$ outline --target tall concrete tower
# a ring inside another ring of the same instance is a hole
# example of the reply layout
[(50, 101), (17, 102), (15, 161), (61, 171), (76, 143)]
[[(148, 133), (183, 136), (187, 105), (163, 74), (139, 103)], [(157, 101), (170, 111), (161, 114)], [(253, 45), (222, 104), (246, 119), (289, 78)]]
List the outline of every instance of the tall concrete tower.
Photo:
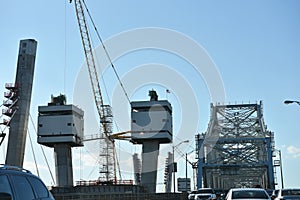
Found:
[(56, 176), (56, 182), (57, 186), (64, 187), (69, 187), (73, 186), (72, 152), (70, 148), (75, 147), (83, 146), (84, 120), (84, 112), (79, 108), (71, 104), (66, 105), (66, 97), (63, 95), (56, 97), (52, 96), (51, 101), (47, 106), (39, 106), (38, 109), (39, 113), (38, 120), (38, 143), (46, 146), (54, 148), (55, 166)]
[(132, 141), (137, 144), (142, 144), (142, 163), (141, 180), (141, 184), (146, 188), (147, 192), (152, 193), (156, 193), (157, 169), (158, 158), (159, 152), (159, 144), (164, 143), (168, 143), (172, 142), (172, 109), (171, 105), (168, 101), (164, 100), (158, 100), (158, 96), (154, 90), (149, 91), (150, 101), (143, 101), (131, 102), (131, 121)]
[(20, 40), (18, 60), (17, 67), (17, 71), (16, 75), (14, 93), (12, 94), (17, 101), (12, 108), (15, 112), (14, 116), (11, 118), (10, 125), (9, 137), (7, 151), (6, 160), (6, 164), (10, 165), (19, 166), (23, 166), (25, 148), (27, 131), (28, 127), (28, 120), (29, 114), (34, 73), (37, 46), (37, 42), (32, 39)]

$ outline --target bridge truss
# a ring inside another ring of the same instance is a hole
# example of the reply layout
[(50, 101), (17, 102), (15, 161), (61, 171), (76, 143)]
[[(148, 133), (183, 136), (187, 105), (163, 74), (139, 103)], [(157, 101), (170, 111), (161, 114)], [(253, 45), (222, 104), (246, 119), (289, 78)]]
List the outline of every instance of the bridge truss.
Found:
[(275, 185), (273, 159), (272, 155), (275, 150), (274, 145), (274, 136), (273, 132), (267, 130), (263, 117), (262, 106), (261, 102), (258, 104), (220, 105), (215, 105), (211, 104), (211, 116), (207, 131), (203, 134), (196, 135), (196, 139), (198, 162), (197, 188), (208, 187), (222, 189), (227, 189), (235, 187), (252, 187), (258, 185), (264, 188), (274, 189)]

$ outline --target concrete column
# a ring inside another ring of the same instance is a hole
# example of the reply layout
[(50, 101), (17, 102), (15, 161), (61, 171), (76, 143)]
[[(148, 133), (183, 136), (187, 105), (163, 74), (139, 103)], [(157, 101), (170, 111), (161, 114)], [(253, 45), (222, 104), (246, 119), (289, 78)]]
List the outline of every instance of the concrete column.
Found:
[(144, 186), (148, 193), (155, 193), (156, 191), (157, 171), (157, 167), (159, 151), (159, 141), (145, 141), (144, 143), (143, 141), (142, 154), (142, 169), (141, 182), (143, 186)]
[(37, 43), (34, 39), (29, 39), (27, 40), (22, 40), (20, 41), (18, 61), (17, 66), (17, 70), (15, 83), (17, 84), (17, 91), (16, 98), (19, 98), (17, 102), (12, 108), (17, 111), (10, 121), (10, 127), (8, 143), (6, 159), (6, 164), (16, 166), (23, 166), (26, 138), (28, 127), (28, 120), (30, 108), (31, 97), (34, 72)]
[(72, 157), (71, 146), (64, 144), (58, 144), (54, 145), (54, 151), (56, 176), (56, 182), (57, 186), (62, 187), (69, 187), (73, 186), (73, 180), (72, 161)]

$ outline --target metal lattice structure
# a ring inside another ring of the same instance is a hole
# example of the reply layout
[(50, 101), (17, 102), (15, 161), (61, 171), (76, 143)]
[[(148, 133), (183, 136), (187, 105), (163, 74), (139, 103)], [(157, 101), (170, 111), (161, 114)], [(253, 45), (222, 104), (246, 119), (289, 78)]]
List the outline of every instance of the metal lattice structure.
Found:
[[(105, 117), (101, 118), (100, 120), (101, 128), (100, 133), (103, 134), (101, 139), (100, 140), (100, 146), (99, 163), (100, 167), (99, 172), (100, 174), (99, 179), (100, 183), (115, 183), (117, 182), (116, 177), (116, 172), (115, 151), (115, 147), (113, 142), (108, 139), (104, 133), (108, 135), (112, 135), (113, 130), (112, 125), (113, 127), (113, 116), (111, 108), (111, 106), (107, 105), (103, 105), (102, 107), (103, 113)], [(105, 131), (104, 129), (105, 126)]]
[(17, 92), (18, 89), (17, 84), (10, 83), (6, 83), (5, 86), (5, 87), (8, 91), (4, 93), (4, 97), (6, 98), (3, 102), (3, 103), (0, 107), (2, 107), (3, 106), (7, 108), (2, 109), (2, 113), (0, 116), (0, 147), (3, 142), (5, 138), (6, 134), (5, 131), (10, 125), (10, 121), (12, 117), (13, 117), (17, 110), (16, 102), (17, 103), (19, 99)]
[(173, 163), (174, 157), (173, 159), (173, 154), (170, 152), (168, 152), (168, 157), (166, 158), (165, 165), (165, 173), (164, 180), (165, 188), (165, 192), (169, 193), (171, 192), (172, 182)]
[(206, 133), (196, 136), (198, 163), (198, 173), (197, 188), (207, 187), (223, 189), (227, 189), (235, 187), (252, 187), (258, 185), (265, 188), (275, 189), (274, 174), (274, 169), (272, 155), (274, 148), (274, 136), (273, 132), (268, 131), (264, 122), (262, 110), (263, 110), (261, 101), (259, 104), (220, 105), (215, 105), (211, 104), (211, 116), (208, 128)]
[(141, 183), (141, 168), (142, 166), (141, 159), (139, 158), (137, 153), (136, 153), (134, 154), (133, 155), (133, 160), (134, 176), (135, 184), (138, 185), (142, 184)]
[[(85, 15), (83, 8), (84, 1), (80, 0), (74, 0), (75, 9), (83, 47), (85, 55), (86, 60), (86, 64), (88, 68), (89, 76), (93, 93), (95, 103), (98, 113), (100, 119), (101, 133), (106, 137), (100, 144), (101, 151), (100, 156), (100, 175), (99, 179), (101, 182), (104, 178), (106, 182), (112, 182), (112, 180), (115, 184), (117, 180), (116, 175), (116, 162), (115, 147), (114, 140), (110, 137), (112, 132), (112, 116), (110, 106), (104, 105), (97, 68), (95, 62), (94, 56), (89, 33), (87, 26)], [(72, 0), (70, 0), (71, 4)]]

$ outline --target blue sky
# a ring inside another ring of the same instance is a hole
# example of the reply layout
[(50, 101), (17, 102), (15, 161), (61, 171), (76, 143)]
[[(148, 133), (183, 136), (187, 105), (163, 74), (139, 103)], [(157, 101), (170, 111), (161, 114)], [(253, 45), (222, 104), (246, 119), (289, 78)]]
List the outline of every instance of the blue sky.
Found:
[[(115, 0), (109, 1), (96, 1), (86, 0), (102, 38), (107, 41), (116, 35), (132, 29), (151, 27), (155, 27), (173, 30), (192, 39), (205, 49), (221, 76), (226, 95), (226, 102), (234, 103), (263, 101), (264, 113), (264, 119), (269, 129), (275, 133), (276, 148), (281, 149), (283, 158), (285, 187), (299, 187), (298, 178), (300, 174), (297, 168), (300, 164), (300, 122), (300, 107), (295, 104), (291, 105), (284, 105), (283, 100), (288, 99), (300, 100), (299, 88), (300, 84), (299, 76), (300, 72), (300, 16), (299, 12), (300, 2), (295, 0), (256, 0), (202, 1), (192, 0), (187, 2), (178, 0), (126, 1)], [(84, 56), (73, 5), (66, 1), (8, 1), (2, 2), (2, 10), (0, 14), (1, 37), (0, 60), (0, 93), (4, 93), (4, 83), (14, 82), (19, 39), (32, 38), (38, 40), (38, 49), (31, 109), (31, 115), (35, 121), (37, 117), (37, 106), (46, 104), (50, 99), (51, 94), (65, 93), (69, 103), (78, 103), (84, 101), (76, 96), (80, 90), (89, 90), (88, 86), (77, 89), (83, 69)], [(180, 75), (193, 91), (198, 107), (197, 117), (199, 117), (196, 131), (200, 133), (206, 130), (209, 117), (209, 105), (212, 100), (204, 77), (196, 73), (190, 63), (180, 57), (165, 51), (154, 49), (145, 49), (127, 53), (118, 58), (114, 63), (121, 77), (125, 77), (142, 65), (153, 63), (168, 66)], [(147, 93), (149, 89), (157, 89), (160, 97), (169, 99), (173, 105), (174, 112), (175, 144), (186, 138), (190, 140), (190, 144), (180, 146), (183, 152), (189, 152), (194, 148), (193, 133), (186, 135), (176, 135), (182, 120), (182, 109), (186, 108), (177, 92), (180, 88), (171, 88), (167, 85), (157, 81), (150, 84), (146, 83), (137, 88), (130, 96), (131, 100), (148, 99)], [(93, 166), (97, 162), (95, 157), (97, 150), (92, 147), (96, 144), (87, 144), (83, 149), (74, 149), (75, 180), (81, 179), (97, 179), (97, 168), (91, 166), (79, 167), (84, 164), (78, 160), (88, 160)], [(126, 160), (120, 161), (125, 167), (123, 176), (129, 178), (133, 177), (130, 171), (130, 153), (140, 152), (140, 148), (123, 142), (119, 142), (119, 152), (128, 149)], [(107, 70), (103, 75), (109, 94), (117, 87), (117, 81), (111, 70)], [(52, 181), (47, 171), (41, 154), (37, 152), (43, 180), (50, 185)], [(34, 172), (32, 155), (28, 142), (26, 152), (25, 165)], [(90, 129), (86, 132), (97, 132), (97, 121), (86, 119), (85, 123)], [(181, 170), (176, 177), (184, 176), (184, 160), (177, 156)], [(4, 163), (5, 145), (1, 146), (0, 161)], [(53, 158), (52, 149), (44, 148), (49, 158)], [(93, 44), (97, 47), (99, 42), (92, 31)], [(35, 141), (33, 125), (30, 125), (30, 133)], [(165, 95), (165, 88), (171, 89), (171, 94)], [(161, 147), (165, 152), (171, 147), (166, 145)], [(49, 159), (50, 164), (54, 167), (54, 159)], [(40, 148), (36, 144), (34, 148), (38, 152)], [(189, 110), (191, 116), (196, 114)], [(165, 155), (161, 153), (161, 160)], [(119, 115), (117, 110), (114, 114)], [(158, 182), (163, 182), (162, 178)]]

